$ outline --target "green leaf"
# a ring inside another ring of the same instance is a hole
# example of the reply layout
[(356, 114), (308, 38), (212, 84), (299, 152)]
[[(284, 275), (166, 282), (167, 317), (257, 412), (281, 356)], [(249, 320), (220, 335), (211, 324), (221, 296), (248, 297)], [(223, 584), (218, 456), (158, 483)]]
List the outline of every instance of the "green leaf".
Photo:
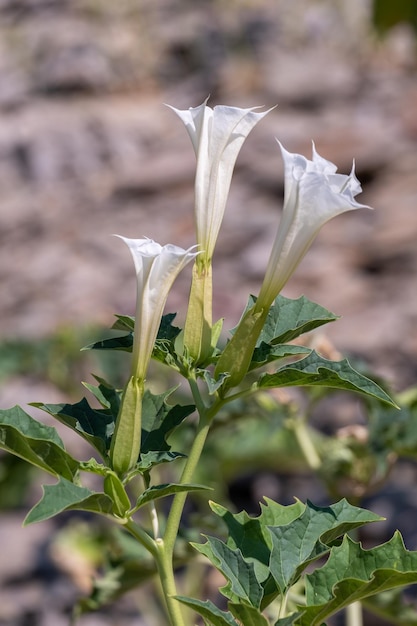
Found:
[(411, 552), (405, 549), (401, 536), (397, 531), (390, 541), (370, 550), (364, 550), (359, 543), (353, 541), (346, 536), (340, 546), (332, 548), (330, 556), (326, 564), (321, 568), (306, 576), (306, 595), (307, 605), (302, 616), (299, 621), (300, 626), (318, 626), (325, 619), (352, 603), (381, 592), (410, 584), (417, 583), (417, 552)]
[(373, 397), (392, 406), (396, 406), (393, 400), (374, 382), (353, 369), (346, 358), (340, 361), (332, 361), (322, 357), (313, 350), (310, 355), (296, 362), (283, 367), (273, 374), (262, 374), (258, 382), (258, 388), (271, 388), (293, 386), (322, 386), (354, 391)]
[(10, 409), (0, 410), (0, 448), (1, 448), (56, 476), (62, 476), (70, 480), (77, 474), (80, 466), (79, 462), (66, 452), (62, 441), (54, 428), (42, 424), (30, 416), (20, 407), (16, 406)]
[(329, 544), (348, 531), (368, 523), (381, 520), (382, 518), (368, 511), (351, 505), (344, 499), (329, 507), (317, 507), (308, 501), (303, 513), (289, 524), (282, 526), (269, 526), (273, 545), (271, 553), (270, 570), (280, 589), (283, 594), (294, 584), (301, 573), (310, 562), (322, 556), (329, 551)]
[(269, 626), (269, 623), (261, 613), (259, 609), (253, 607), (246, 604), (238, 603), (233, 603), (229, 602), (228, 607), (233, 616), (239, 620), (239, 623), (244, 624), (244, 626)]
[[(313, 302), (302, 296), (297, 299), (289, 299), (279, 294), (270, 309), (263, 329), (259, 337), (258, 344), (264, 343), (273, 345), (286, 343), (298, 337), (303, 334), (330, 322), (337, 320), (339, 316), (337, 316), (318, 304)], [(256, 303), (256, 298), (251, 296), (247, 307), (250, 308)]]
[(213, 626), (239, 626), (230, 613), (222, 611), (215, 606), (210, 600), (203, 601), (181, 596), (175, 596), (176, 599), (185, 605), (194, 610), (204, 618), (205, 622)]
[[(283, 618), (277, 619), (279, 620), (275, 622), (274, 626), (296, 626), (299, 624), (298, 619), (302, 614), (301, 612), (296, 612), (298, 613), (294, 613), (291, 615)], [(324, 624), (321, 626), (325, 626)]]
[(47, 405), (40, 403), (32, 403), (32, 405), (46, 412), (76, 432), (87, 441), (100, 453), (102, 457), (106, 457), (110, 446), (111, 437), (114, 431), (114, 427), (116, 416), (106, 409), (95, 409), (91, 408), (87, 400), (84, 398), (74, 405), (66, 404)]
[(279, 593), (279, 589), (270, 573), (269, 565), (272, 545), (272, 541), (268, 526), (273, 525), (287, 525), (302, 514), (306, 506), (297, 500), (293, 505), (284, 506), (266, 498), (266, 505), (261, 504), (261, 514), (257, 517), (251, 517), (244, 511), (237, 514), (232, 514), (225, 508), (215, 503), (210, 503), (212, 510), (221, 517), (227, 526), (229, 533), (227, 540), (227, 545), (234, 550), (239, 548), (245, 561), (253, 565), (256, 578), (262, 586), (264, 590), (261, 606), (262, 610), (271, 603)]
[(204, 544), (191, 543), (198, 551), (206, 556), (213, 564), (216, 568), (220, 570), (229, 583), (221, 589), (222, 593), (231, 600), (241, 599), (247, 603), (257, 608), (260, 607), (263, 594), (263, 589), (256, 577), (253, 564), (245, 561), (239, 549), (234, 550), (218, 539), (214, 537), (207, 537), (207, 542)]
[(83, 350), (115, 350), (131, 352), (133, 344), (133, 333), (132, 332), (120, 336), (112, 337), (95, 342), (84, 347)]
[(140, 472), (149, 471), (152, 467), (160, 464), (174, 461), (179, 458), (186, 458), (186, 455), (178, 452), (168, 451), (151, 451), (141, 454), (139, 463), (138, 467)]
[(98, 386), (92, 385), (84, 382), (82, 383), (94, 396), (99, 402), (104, 409), (108, 409), (115, 418), (118, 414), (121, 401), (121, 392), (117, 390), (109, 383), (102, 378), (97, 376), (93, 376), (99, 384)]
[(135, 510), (146, 504), (159, 498), (165, 497), (176, 493), (185, 492), (205, 490), (211, 490), (211, 488), (203, 485), (191, 483), (185, 484), (170, 483), (168, 484), (163, 484), (149, 487), (138, 498), (136, 503)]
[(169, 451), (170, 447), (166, 439), (195, 409), (195, 405), (178, 405), (172, 406), (167, 404), (166, 400), (173, 390), (157, 395), (153, 394), (147, 389), (144, 395), (142, 411), (142, 433), (141, 456), (151, 451)]
[(95, 493), (84, 487), (79, 486), (61, 477), (59, 482), (53, 485), (45, 485), (43, 488), (43, 497), (31, 510), (26, 517), (23, 524), (25, 525), (46, 520), (64, 511), (75, 510), (89, 511), (106, 515), (112, 514), (112, 501), (105, 493)]
[[(86, 350), (118, 350), (132, 352), (134, 329), (134, 318), (129, 316), (120, 315), (116, 315), (117, 321), (112, 325), (112, 330), (117, 330), (128, 331), (124, 335), (112, 337), (95, 342), (82, 349)], [(174, 342), (181, 329), (172, 325), (172, 322), (177, 315), (174, 313), (163, 315), (159, 328), (152, 356), (156, 359), (171, 365), (170, 355), (174, 354)]]
[(134, 330), (135, 318), (132, 316), (121, 315), (115, 314), (116, 321), (111, 328), (114, 330), (120, 330), (129, 332), (133, 332)]
[(203, 376), (205, 381), (207, 385), (207, 388), (209, 395), (213, 395), (222, 385), (225, 379), (229, 377), (229, 373), (221, 373), (216, 381), (211, 375), (211, 372), (207, 370), (203, 370)]
[(269, 363), (283, 358), (302, 355), (303, 354), (311, 354), (311, 349), (306, 347), (288, 344), (269, 344), (262, 342), (254, 351), (249, 369), (250, 370), (263, 366)]

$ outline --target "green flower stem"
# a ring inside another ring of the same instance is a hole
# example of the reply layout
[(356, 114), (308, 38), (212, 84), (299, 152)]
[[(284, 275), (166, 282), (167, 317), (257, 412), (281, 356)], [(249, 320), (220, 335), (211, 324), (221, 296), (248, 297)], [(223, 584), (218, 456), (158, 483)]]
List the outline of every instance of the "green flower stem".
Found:
[(172, 552), (166, 549), (167, 547), (163, 539), (160, 538), (155, 541), (157, 548), (156, 561), (157, 563), (160, 581), (162, 588), (168, 614), (171, 626), (185, 626), (180, 603), (174, 598), (177, 594), (172, 558)]
[(158, 554), (157, 545), (155, 541), (150, 537), (146, 531), (142, 528), (132, 519), (128, 519), (123, 525), (130, 534), (144, 547), (156, 558)]
[[(177, 595), (173, 565), (174, 549), (177, 538), (182, 515), (187, 496), (187, 492), (182, 492), (175, 495), (168, 515), (164, 537), (156, 541), (158, 548), (157, 562), (169, 615), (173, 626), (184, 626), (185, 622), (181, 612), (180, 603), (173, 597)], [(216, 400), (210, 408), (206, 406), (201, 396), (196, 379), (191, 376), (189, 382), (199, 416), (199, 420), (193, 443), (181, 476), (180, 484), (192, 482), (192, 477), (200, 459), (213, 417), (224, 403), (220, 400)]]

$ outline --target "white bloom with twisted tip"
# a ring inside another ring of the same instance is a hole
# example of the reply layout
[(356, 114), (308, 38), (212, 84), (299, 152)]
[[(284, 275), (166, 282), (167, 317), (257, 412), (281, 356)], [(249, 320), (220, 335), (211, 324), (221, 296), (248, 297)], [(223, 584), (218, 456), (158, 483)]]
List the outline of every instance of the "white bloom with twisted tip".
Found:
[(331, 162), (321, 157), (313, 146), (312, 161), (301, 155), (290, 153), (278, 142), (280, 146), (285, 168), (285, 184), (283, 212), (256, 306), (257, 310), (270, 306), (299, 264), (323, 225), (332, 218), (347, 211), (368, 207), (355, 201), (355, 196), (362, 191), (360, 184), (354, 173), (354, 164), (349, 175), (337, 174), (337, 167)]
[(189, 261), (195, 258), (197, 253), (194, 246), (186, 250), (180, 247), (170, 244), (162, 246), (149, 238), (137, 239), (131, 239), (116, 235), (122, 239), (130, 249), (135, 265), (137, 281), (137, 296), (135, 318), (135, 326), (132, 362), (132, 374), (135, 378), (143, 380), (150, 360), (167, 298), (173, 283), (179, 273)]
[(241, 148), (246, 138), (255, 125), (270, 111), (256, 113), (252, 107), (247, 109), (225, 106), (216, 106), (212, 109), (205, 102), (199, 106), (185, 111), (170, 107), (182, 120), (191, 139), (197, 159), (197, 165), (195, 183), (195, 213), (197, 236), (197, 241), (202, 254), (198, 261), (205, 265), (210, 264), (223, 218), (235, 163)]

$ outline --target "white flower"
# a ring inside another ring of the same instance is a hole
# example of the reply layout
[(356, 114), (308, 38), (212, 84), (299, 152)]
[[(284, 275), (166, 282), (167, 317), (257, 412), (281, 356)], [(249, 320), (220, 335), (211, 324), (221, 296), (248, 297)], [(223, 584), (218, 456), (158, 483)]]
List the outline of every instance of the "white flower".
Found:
[(193, 251), (195, 246), (186, 250), (171, 244), (163, 246), (148, 238), (140, 239), (130, 239), (117, 235), (128, 245), (134, 261), (137, 280), (137, 294), (134, 339), (132, 361), (132, 376), (143, 381), (151, 357), (168, 294), (175, 279), (179, 273), (190, 260), (194, 259), (198, 252)]
[(355, 196), (362, 191), (360, 184), (354, 173), (354, 164), (349, 175), (337, 174), (337, 166), (320, 156), (313, 145), (312, 160), (308, 160), (304, 156), (288, 152), (280, 145), (285, 167), (285, 187), (283, 212), (257, 303), (256, 310), (270, 306), (297, 267), (323, 225), (332, 218), (344, 212), (361, 208), (370, 208), (355, 201)]
[(206, 101), (200, 106), (183, 111), (170, 107), (182, 120), (191, 139), (197, 159), (197, 166), (195, 182), (195, 213), (198, 245), (202, 252), (201, 261), (210, 264), (219, 231), (223, 218), (232, 176), (236, 160), (244, 141), (252, 129), (269, 111), (261, 113), (255, 113), (253, 108), (244, 109), (226, 106), (217, 106), (213, 109), (207, 106)]

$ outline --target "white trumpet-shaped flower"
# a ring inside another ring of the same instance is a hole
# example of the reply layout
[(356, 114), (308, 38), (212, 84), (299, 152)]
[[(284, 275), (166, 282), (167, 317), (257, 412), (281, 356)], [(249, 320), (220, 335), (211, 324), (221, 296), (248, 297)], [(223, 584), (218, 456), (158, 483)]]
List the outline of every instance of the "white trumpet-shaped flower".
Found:
[(162, 246), (151, 239), (130, 239), (117, 235), (128, 245), (134, 261), (137, 280), (137, 296), (135, 318), (135, 326), (132, 363), (132, 375), (139, 379), (144, 379), (157, 335), (164, 308), (169, 292), (176, 277), (189, 261), (195, 258), (198, 253), (193, 246), (187, 250), (171, 244)]
[(285, 166), (285, 186), (283, 212), (268, 264), (265, 276), (257, 302), (257, 310), (270, 306), (302, 259), (323, 225), (332, 218), (347, 211), (368, 207), (355, 201), (355, 196), (362, 191), (360, 184), (354, 173), (354, 164), (349, 175), (337, 174), (337, 167), (331, 162), (321, 157), (317, 152), (313, 143), (312, 161), (301, 155), (289, 153), (279, 142)]
[(112, 468), (121, 476), (136, 466), (140, 452), (141, 444), (142, 404), (145, 377), (156, 339), (166, 301), (172, 284), (183, 267), (199, 253), (193, 251), (195, 247), (186, 250), (170, 244), (163, 246), (149, 239), (130, 239), (117, 235), (128, 245), (134, 260), (137, 279), (137, 294), (131, 375), (124, 390), (111, 442), (110, 453)]
[(227, 106), (215, 106), (213, 109), (206, 105), (207, 100), (200, 106), (186, 110), (180, 110), (170, 107), (182, 120), (190, 137), (197, 159), (197, 165), (195, 183), (195, 213), (197, 236), (197, 241), (202, 254), (198, 261), (207, 266), (211, 261), (220, 228), (223, 218), (235, 163), (241, 148), (247, 136), (254, 127), (269, 111), (258, 113), (254, 112), (257, 107), (245, 109)]
[(229, 375), (223, 387), (223, 391), (239, 384), (247, 372), (255, 346), (266, 319), (270, 307), (304, 256), (322, 226), (333, 217), (344, 212), (361, 208), (370, 208), (357, 202), (354, 198), (362, 189), (354, 173), (354, 166), (349, 176), (337, 174), (337, 167), (320, 156), (313, 145), (313, 153), (312, 160), (308, 160), (304, 156), (287, 152), (280, 144), (285, 167), (285, 184), (283, 212), (273, 247), (269, 259), (265, 276), (256, 304), (244, 314), (232, 338), (226, 347), (216, 366), (215, 377), (227, 371)]

